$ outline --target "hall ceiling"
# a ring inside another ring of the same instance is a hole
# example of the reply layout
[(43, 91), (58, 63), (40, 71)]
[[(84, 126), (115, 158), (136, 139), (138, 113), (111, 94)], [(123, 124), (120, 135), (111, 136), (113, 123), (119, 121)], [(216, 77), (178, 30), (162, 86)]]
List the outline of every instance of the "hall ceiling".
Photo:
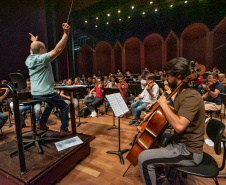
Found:
[[(151, 1), (145, 0), (74, 0), (71, 17), (73, 21), (75, 29), (100, 40), (106, 40), (113, 43), (117, 40), (122, 42), (129, 37), (135, 36), (142, 39), (149, 34), (155, 32), (161, 34), (165, 39), (172, 29), (179, 36), (185, 27), (195, 22), (200, 22), (206, 24), (211, 31), (226, 15), (226, 0), (155, 0)], [(70, 7), (71, 0), (67, 0), (67, 8)]]

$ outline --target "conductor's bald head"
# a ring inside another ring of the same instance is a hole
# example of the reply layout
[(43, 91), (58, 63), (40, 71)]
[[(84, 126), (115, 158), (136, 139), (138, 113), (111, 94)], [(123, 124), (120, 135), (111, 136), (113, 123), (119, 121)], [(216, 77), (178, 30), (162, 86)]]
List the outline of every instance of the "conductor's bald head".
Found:
[(35, 41), (31, 43), (30, 48), (31, 49), (33, 54), (42, 54), (47, 52), (47, 50), (44, 43), (39, 41)]

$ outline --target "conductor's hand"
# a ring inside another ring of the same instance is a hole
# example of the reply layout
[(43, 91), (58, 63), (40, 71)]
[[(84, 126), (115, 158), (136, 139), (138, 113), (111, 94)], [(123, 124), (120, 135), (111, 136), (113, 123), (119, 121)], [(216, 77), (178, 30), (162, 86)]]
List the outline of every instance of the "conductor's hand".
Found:
[(31, 41), (33, 42), (38, 40), (38, 36), (35, 37), (33, 34), (29, 33), (29, 34), (31, 37)]
[(64, 31), (64, 34), (65, 32), (68, 36), (70, 32), (70, 27), (67, 23), (63, 23), (62, 26), (62, 27)]

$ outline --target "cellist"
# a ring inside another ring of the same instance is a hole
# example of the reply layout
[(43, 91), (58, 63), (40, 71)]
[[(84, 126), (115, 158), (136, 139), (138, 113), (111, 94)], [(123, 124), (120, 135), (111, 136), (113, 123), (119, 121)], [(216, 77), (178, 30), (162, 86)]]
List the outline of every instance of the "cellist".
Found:
[[(205, 110), (203, 101), (200, 94), (196, 90), (190, 89), (184, 85), (179, 88), (174, 103), (175, 113), (169, 108), (168, 103), (164, 95), (160, 97), (157, 101), (162, 109), (165, 116), (167, 120), (175, 130), (174, 134), (171, 139), (168, 145), (163, 148), (158, 148), (145, 150), (139, 155), (138, 162), (141, 173), (144, 183), (149, 185), (157, 183), (156, 178), (157, 173), (156, 168), (159, 169), (171, 166), (192, 166), (197, 165), (202, 162), (203, 154), (204, 133), (205, 125)], [(179, 57), (173, 59), (166, 64), (163, 69), (166, 71), (166, 77), (168, 81), (170, 88), (174, 89), (191, 73), (191, 69), (190, 64), (185, 58)]]

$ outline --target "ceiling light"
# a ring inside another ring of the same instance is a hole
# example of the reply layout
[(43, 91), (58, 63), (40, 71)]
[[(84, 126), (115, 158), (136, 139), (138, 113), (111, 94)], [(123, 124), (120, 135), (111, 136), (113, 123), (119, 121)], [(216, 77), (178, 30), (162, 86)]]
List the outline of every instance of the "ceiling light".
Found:
[(95, 25), (95, 27), (98, 27), (98, 25)]
[(107, 15), (109, 18), (110, 14), (110, 13), (108, 13)]
[(129, 19), (132, 17), (128, 16)]
[(183, 2), (186, 3), (187, 3), (187, 1)]
[(121, 18), (118, 20), (121, 21)]
[(109, 24), (109, 22), (105, 23), (108, 24)]
[(97, 20), (100, 18), (96, 17), (96, 21)]
[(159, 9), (155, 9), (156, 13), (158, 10)]
[(122, 11), (118, 10), (118, 14), (119, 13)]
[(150, 1), (150, 4), (153, 4), (153, 1)]
[(171, 7), (173, 7), (172, 3), (170, 6)]
[(85, 20), (85, 23), (87, 23), (87, 20)]
[(131, 9), (134, 9), (134, 6), (132, 6)]
[(143, 16), (145, 13), (146, 12), (142, 12)]

